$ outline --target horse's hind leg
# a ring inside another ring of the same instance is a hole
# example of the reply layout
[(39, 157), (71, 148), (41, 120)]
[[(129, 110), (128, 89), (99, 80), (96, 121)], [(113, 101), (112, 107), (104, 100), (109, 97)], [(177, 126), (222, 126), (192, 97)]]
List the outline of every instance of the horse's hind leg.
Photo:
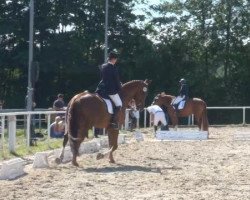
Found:
[(79, 165), (77, 162), (77, 157), (79, 154), (79, 148), (82, 140), (79, 141), (78, 137), (77, 139), (72, 139), (71, 137), (70, 142), (71, 150), (73, 155), (72, 162), (73, 165), (78, 167)]
[(63, 143), (63, 147), (60, 155), (58, 159), (57, 157), (55, 161), (57, 164), (60, 164), (62, 161), (64, 157), (64, 153), (65, 147), (68, 141), (68, 136), (67, 132), (64, 136)]
[(80, 128), (82, 129), (78, 129), (77, 134), (77, 138), (74, 138), (70, 137), (70, 145), (73, 156), (72, 160), (72, 164), (75, 166), (79, 166), (79, 164), (77, 162), (77, 156), (79, 156), (79, 148), (82, 142), (85, 138), (86, 137), (88, 136), (88, 129), (85, 127)]
[(64, 156), (64, 150), (66, 145), (68, 141), (68, 134), (65, 134), (64, 136), (63, 143), (63, 147), (60, 157), (61, 160), (63, 160)]

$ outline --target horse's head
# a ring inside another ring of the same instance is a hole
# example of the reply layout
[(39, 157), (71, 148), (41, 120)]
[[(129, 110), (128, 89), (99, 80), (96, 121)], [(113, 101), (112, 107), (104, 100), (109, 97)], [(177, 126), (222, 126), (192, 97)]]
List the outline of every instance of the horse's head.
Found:
[(152, 105), (157, 105), (162, 106), (164, 103), (164, 97), (163, 99), (164, 95), (167, 95), (163, 92), (158, 94), (154, 97), (154, 99), (152, 103)]
[(148, 87), (151, 82), (151, 80), (146, 79), (145, 81), (141, 80), (137, 80), (131, 81), (127, 83), (124, 84), (122, 88), (122, 93), (124, 98), (128, 98), (124, 101), (129, 101), (132, 99), (134, 99), (136, 104), (137, 109), (139, 110), (143, 110), (145, 105), (145, 100), (148, 93)]
[(171, 104), (171, 103), (174, 98), (174, 96), (168, 95), (164, 92), (157, 94), (154, 99), (152, 103), (154, 105), (159, 105), (159, 106), (163, 105), (167, 106)]
[(139, 110), (143, 110), (145, 106), (145, 100), (148, 93), (148, 88), (149, 84), (153, 81), (146, 79), (145, 81), (141, 81), (139, 85), (138, 83), (138, 86), (133, 98), (135, 99), (137, 109)]

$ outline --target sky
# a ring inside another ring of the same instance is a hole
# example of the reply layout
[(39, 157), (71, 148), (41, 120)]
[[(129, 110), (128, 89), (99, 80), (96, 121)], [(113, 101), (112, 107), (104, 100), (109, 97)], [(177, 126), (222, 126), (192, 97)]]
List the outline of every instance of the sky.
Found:
[[(149, 6), (153, 5), (157, 5), (163, 2), (164, 1), (170, 1), (168, 0), (146, 0), (148, 3), (148, 5), (143, 5), (139, 4), (135, 6), (134, 14), (135, 13), (137, 15), (145, 15), (145, 10), (148, 11), (149, 11)], [(150, 10), (150, 12), (153, 16), (157, 16), (157, 14), (152, 12), (152, 10)], [(146, 20), (146, 22), (150, 20), (151, 17), (148, 17)]]
[(139, 5), (135, 6), (135, 10), (134, 13), (138, 15), (143, 14), (145, 14), (144, 10), (147, 9), (149, 9), (147, 8), (151, 5), (155, 5), (159, 4), (162, 0), (147, 0), (148, 4), (149, 5), (144, 6), (146, 5), (137, 4)]

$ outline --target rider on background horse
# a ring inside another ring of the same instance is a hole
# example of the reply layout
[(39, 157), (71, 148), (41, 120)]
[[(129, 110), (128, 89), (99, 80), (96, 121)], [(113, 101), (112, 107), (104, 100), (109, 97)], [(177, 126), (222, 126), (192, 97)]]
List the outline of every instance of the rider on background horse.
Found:
[(179, 95), (173, 100), (172, 104), (176, 111), (178, 111), (179, 104), (183, 101), (186, 102), (189, 98), (189, 89), (186, 81), (183, 77), (182, 80), (181, 78), (179, 82), (180, 86)]
[(119, 93), (121, 90), (121, 84), (118, 72), (117, 66), (115, 65), (117, 61), (118, 55), (114, 52), (110, 52), (108, 56), (108, 62), (104, 64), (100, 67), (101, 73), (101, 80), (99, 84), (98, 85), (96, 92), (101, 96), (104, 98), (110, 98), (113, 102), (115, 104), (114, 115), (112, 115), (111, 124), (113, 128), (118, 129), (119, 127), (119, 120), (121, 113), (122, 102)]

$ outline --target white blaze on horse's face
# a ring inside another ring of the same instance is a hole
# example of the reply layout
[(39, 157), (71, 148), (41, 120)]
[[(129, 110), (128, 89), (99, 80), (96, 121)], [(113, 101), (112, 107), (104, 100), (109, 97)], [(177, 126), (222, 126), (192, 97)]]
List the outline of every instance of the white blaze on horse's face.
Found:
[(147, 90), (147, 87), (143, 87), (143, 92), (147, 92), (148, 88)]

